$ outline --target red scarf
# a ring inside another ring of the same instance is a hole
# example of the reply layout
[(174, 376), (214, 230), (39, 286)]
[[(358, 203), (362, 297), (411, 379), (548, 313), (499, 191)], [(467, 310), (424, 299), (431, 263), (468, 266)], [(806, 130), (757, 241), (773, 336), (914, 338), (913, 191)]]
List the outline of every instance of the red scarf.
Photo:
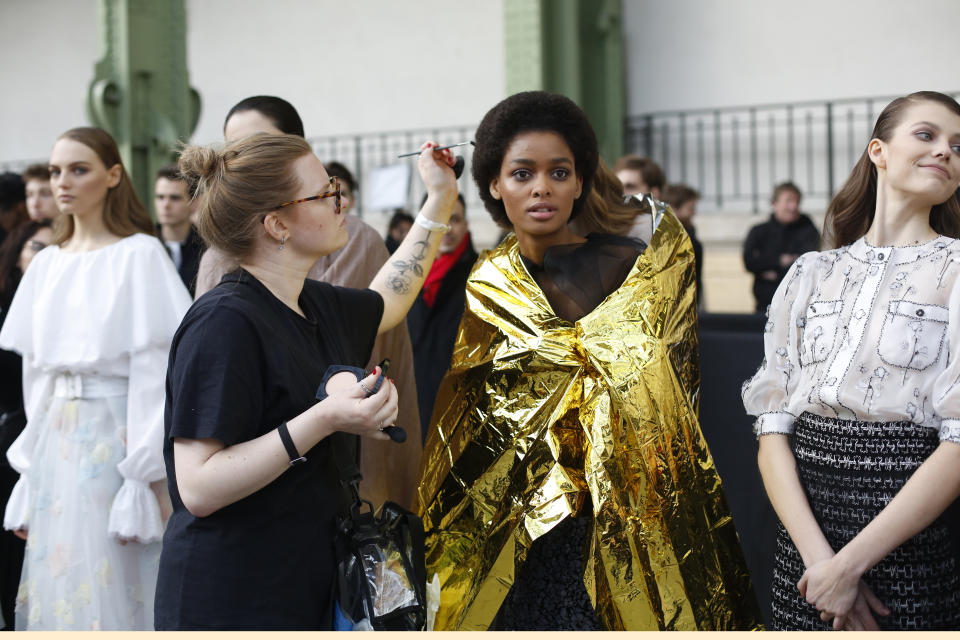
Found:
[(432, 308), (436, 300), (436, 297), (443, 280), (449, 271), (457, 262), (464, 252), (468, 244), (470, 235), (468, 231), (456, 249), (451, 252), (439, 255), (435, 260), (424, 282), (422, 289), (423, 298), (428, 307)]

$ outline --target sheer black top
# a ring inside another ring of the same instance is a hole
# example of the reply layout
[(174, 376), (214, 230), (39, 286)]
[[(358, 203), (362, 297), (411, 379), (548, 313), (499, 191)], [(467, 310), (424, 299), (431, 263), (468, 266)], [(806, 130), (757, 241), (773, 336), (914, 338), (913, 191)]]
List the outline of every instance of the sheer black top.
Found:
[(592, 232), (584, 243), (554, 246), (547, 249), (542, 266), (521, 255), (524, 264), (543, 292), (557, 316), (572, 323), (589, 313), (622, 284), (646, 246), (642, 241), (633, 238)]

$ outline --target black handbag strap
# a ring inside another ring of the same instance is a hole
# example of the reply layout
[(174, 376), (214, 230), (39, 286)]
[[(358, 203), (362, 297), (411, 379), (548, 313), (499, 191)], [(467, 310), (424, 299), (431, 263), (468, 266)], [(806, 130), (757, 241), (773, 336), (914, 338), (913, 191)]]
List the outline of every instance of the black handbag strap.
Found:
[(359, 436), (339, 431), (334, 433), (330, 436), (331, 444), (331, 452), (334, 463), (337, 469), (341, 488), (341, 514), (346, 515), (361, 505), (362, 501), (359, 494), (359, 485), (363, 478), (360, 468), (361, 441)]
[(404, 517), (407, 523), (407, 528), (411, 535), (412, 548), (417, 551), (412, 559), (414, 572), (417, 579), (417, 587), (423, 602), (426, 602), (426, 594), (427, 572), (425, 561), (425, 534), (422, 521), (417, 515), (411, 512), (407, 511)]
[[(349, 515), (352, 511), (362, 503), (359, 493), (359, 485), (362, 480), (362, 474), (360, 470), (360, 436), (343, 432), (337, 431), (330, 436), (331, 453), (338, 472), (341, 489), (341, 512), (343, 516)], [(326, 390), (326, 384), (331, 377), (341, 372), (351, 372), (357, 379), (359, 383), (367, 373), (362, 369), (348, 365), (329, 365), (326, 370), (316, 395), (316, 399), (321, 401), (328, 397)]]

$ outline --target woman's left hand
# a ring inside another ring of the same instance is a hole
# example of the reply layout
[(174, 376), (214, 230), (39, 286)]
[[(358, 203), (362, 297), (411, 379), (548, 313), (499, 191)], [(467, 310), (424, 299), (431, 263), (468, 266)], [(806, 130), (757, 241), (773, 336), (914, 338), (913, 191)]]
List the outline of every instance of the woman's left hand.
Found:
[(832, 558), (815, 563), (806, 570), (797, 585), (802, 596), (821, 613), (821, 619), (827, 622), (833, 620), (834, 629), (838, 630), (843, 628), (858, 596), (861, 575), (845, 563), (840, 555), (834, 555)]
[(421, 178), (428, 194), (454, 193), (454, 198), (457, 191), (457, 184), (455, 175), (451, 167), (456, 163), (450, 149), (439, 151), (429, 151), (441, 145), (434, 141), (427, 141), (421, 147), (421, 152), (418, 158), (418, 167)]
[(881, 602), (864, 581), (860, 580), (858, 586), (858, 596), (844, 626), (844, 630), (857, 631), (876, 631), (881, 629), (876, 621), (876, 615), (887, 616), (892, 612)]

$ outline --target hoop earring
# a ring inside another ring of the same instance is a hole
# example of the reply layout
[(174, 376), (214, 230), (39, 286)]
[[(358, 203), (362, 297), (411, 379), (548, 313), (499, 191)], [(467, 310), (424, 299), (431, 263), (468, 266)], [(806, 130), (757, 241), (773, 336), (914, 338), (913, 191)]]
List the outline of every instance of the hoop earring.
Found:
[(286, 238), (286, 236), (282, 236), (280, 240), (280, 245), (279, 249), (282, 250), (284, 250), (284, 246)]

